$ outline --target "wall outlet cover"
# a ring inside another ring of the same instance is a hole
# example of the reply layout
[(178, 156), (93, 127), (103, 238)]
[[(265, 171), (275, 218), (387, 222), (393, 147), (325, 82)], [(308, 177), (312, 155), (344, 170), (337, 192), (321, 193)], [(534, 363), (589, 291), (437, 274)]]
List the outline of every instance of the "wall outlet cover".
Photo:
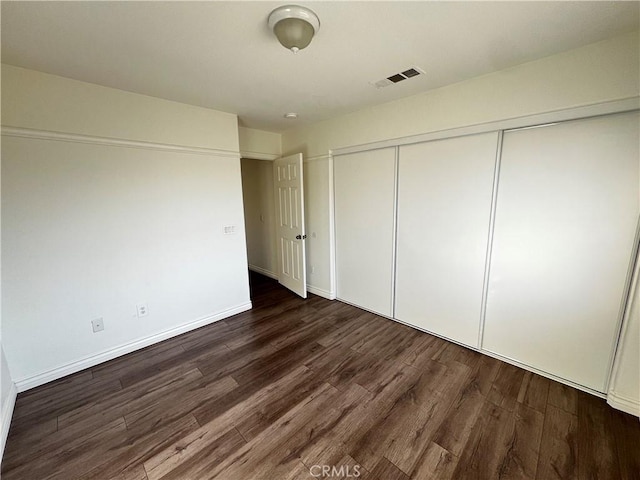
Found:
[(91, 325), (92, 323), (92, 329), (94, 333), (96, 333), (104, 330), (104, 323), (103, 318), (99, 318), (92, 320)]
[(148, 315), (148, 307), (146, 303), (136, 304), (136, 307), (137, 315), (140, 319), (140, 317), (144, 317)]

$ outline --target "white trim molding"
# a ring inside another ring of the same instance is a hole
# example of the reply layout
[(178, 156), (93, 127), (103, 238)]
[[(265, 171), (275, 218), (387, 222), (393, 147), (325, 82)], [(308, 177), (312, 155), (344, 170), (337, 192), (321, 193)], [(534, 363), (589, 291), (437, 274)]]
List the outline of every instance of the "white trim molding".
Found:
[(3, 407), (2, 410), (0, 438), (0, 462), (2, 459), (6, 444), (17, 397), (17, 388), (15, 383), (12, 383)]
[(55, 368), (51, 370), (23, 378), (15, 382), (18, 392), (22, 392), (49, 382), (94, 366), (110, 360), (196, 329), (246, 311), (252, 309), (252, 303), (248, 302), (195, 320), (150, 336), (113, 348)]
[(329, 300), (335, 300), (336, 298), (335, 292), (331, 292), (311, 285), (307, 284), (307, 291), (310, 293), (320, 296)]
[(274, 161), (282, 156), (279, 154), (273, 154), (257, 152), (247, 151), (241, 150), (240, 153), (241, 158), (256, 160)]
[(7, 126), (2, 126), (1, 133), (4, 136), (68, 142), (109, 146), (113, 146), (161, 151), (223, 157), (240, 158), (240, 152), (236, 151), (215, 149), (200, 147), (177, 145), (151, 142), (128, 140), (115, 138), (49, 131)]
[(328, 155), (329, 177), (329, 196), (328, 200), (329, 218), (329, 274), (330, 278), (331, 300), (337, 299), (336, 270), (336, 246), (335, 223), (335, 193), (334, 170), (334, 160), (333, 155)]
[(316, 161), (324, 160), (328, 160), (331, 158), (331, 154), (323, 154), (325, 155), (320, 155), (309, 157), (304, 157), (303, 155), (303, 162), (306, 163)]
[(263, 275), (273, 279), (277, 280), (278, 278), (276, 273), (258, 266), (257, 266), (250, 264), (248, 266), (249, 270)]
[[(281, 154), (273, 154), (241, 150), (240, 153), (241, 158), (257, 160), (275, 161), (277, 159), (286, 156)], [(303, 154), (303, 162), (306, 163), (314, 161), (330, 159), (331, 155), (329, 153), (324, 155), (320, 155), (309, 157), (305, 157)]]
[[(608, 378), (608, 386), (607, 403), (613, 407), (634, 415), (640, 417), (640, 391), (637, 398), (631, 398), (616, 392), (618, 379), (618, 375), (620, 370), (625, 346), (629, 332), (629, 326), (632, 321), (632, 312), (635, 307), (634, 303), (636, 291), (639, 287), (640, 277), (640, 217), (637, 226), (635, 242), (634, 262), (630, 271), (627, 294), (622, 302), (622, 307), (623, 311), (621, 325), (619, 326), (617, 342), (612, 353), (612, 363)], [(626, 388), (627, 391), (632, 389)]]
[(636, 399), (632, 399), (616, 393), (615, 391), (609, 391), (607, 397), (607, 403), (611, 406), (626, 413), (633, 415), (640, 418), (640, 402)]

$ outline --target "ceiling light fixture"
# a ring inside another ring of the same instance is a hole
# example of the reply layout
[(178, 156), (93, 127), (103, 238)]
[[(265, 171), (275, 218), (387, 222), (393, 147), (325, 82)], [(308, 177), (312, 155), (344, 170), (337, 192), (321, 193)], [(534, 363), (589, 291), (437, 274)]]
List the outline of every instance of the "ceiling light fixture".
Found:
[(287, 5), (275, 9), (270, 14), (268, 18), (268, 25), (283, 46), (295, 53), (307, 47), (310, 43), (315, 33), (319, 32), (320, 22), (317, 16), (314, 12), (307, 8), (295, 5)]
[(298, 118), (298, 114), (293, 112), (288, 113), (284, 114), (284, 118), (289, 119), (296, 119)]

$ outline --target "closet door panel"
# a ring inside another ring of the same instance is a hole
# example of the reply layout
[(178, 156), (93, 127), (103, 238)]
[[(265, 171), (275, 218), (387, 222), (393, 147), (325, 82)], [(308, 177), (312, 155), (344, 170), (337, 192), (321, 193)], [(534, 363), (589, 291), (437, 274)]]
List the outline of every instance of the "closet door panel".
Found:
[(482, 297), (498, 133), (491, 133), (453, 138), (401, 147), (399, 159), (396, 307), (395, 317), (400, 320), (467, 345), (478, 347)]
[(639, 210), (639, 116), (637, 112), (568, 122), (537, 128), (509, 131), (504, 133), (483, 348), (598, 391), (604, 392), (617, 333), (620, 310), (630, 262)]
[(339, 299), (385, 316), (392, 316), (393, 263), (394, 250), (395, 174), (395, 147), (338, 156), (334, 157), (335, 213), (336, 243), (336, 272), (337, 294)]

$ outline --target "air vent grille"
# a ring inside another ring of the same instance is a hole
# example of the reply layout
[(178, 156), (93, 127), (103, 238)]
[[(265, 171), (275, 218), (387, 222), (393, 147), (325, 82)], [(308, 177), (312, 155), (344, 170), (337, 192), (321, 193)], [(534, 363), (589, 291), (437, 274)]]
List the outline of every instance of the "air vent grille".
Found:
[(398, 73), (396, 73), (376, 82), (369, 82), (377, 88), (381, 88), (398, 83), (411, 78), (424, 74), (424, 71), (416, 67), (412, 67), (408, 69)]
[(389, 77), (387, 79), (394, 83), (397, 83), (406, 79), (408, 78), (406, 77), (401, 74), (396, 74)]
[(401, 75), (405, 76), (406, 78), (410, 78), (415, 76), (420, 75), (421, 72), (414, 68), (410, 68), (409, 70), (403, 71)]

